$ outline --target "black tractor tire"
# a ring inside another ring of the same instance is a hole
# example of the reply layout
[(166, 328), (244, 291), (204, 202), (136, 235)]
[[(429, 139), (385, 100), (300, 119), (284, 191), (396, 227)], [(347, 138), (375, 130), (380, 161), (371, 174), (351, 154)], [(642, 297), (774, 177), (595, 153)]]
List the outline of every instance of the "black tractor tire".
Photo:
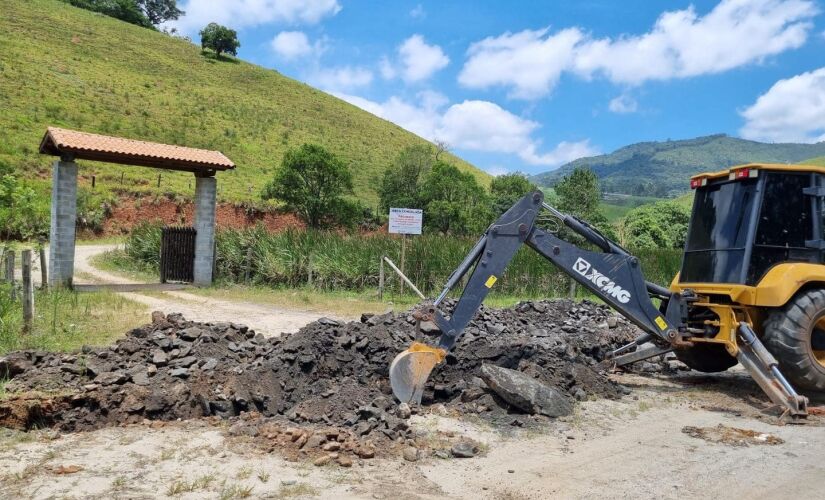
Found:
[(815, 325), (825, 314), (825, 289), (814, 289), (798, 293), (782, 308), (778, 308), (770, 313), (764, 325), (763, 343), (779, 362), (780, 370), (796, 389), (825, 391), (825, 365), (815, 355), (814, 346), (818, 346), (817, 352), (825, 351), (825, 331)]
[(674, 350), (677, 359), (692, 369), (700, 372), (709, 373), (722, 372), (734, 366), (738, 363), (737, 359), (729, 355), (722, 344), (700, 343), (696, 343), (691, 348), (679, 349)]

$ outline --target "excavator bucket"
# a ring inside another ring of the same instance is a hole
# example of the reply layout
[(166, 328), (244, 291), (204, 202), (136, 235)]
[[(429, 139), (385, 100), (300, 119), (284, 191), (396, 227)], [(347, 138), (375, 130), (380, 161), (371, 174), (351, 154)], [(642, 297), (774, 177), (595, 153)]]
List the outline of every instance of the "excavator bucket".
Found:
[(447, 352), (443, 349), (430, 346), (420, 342), (413, 342), (409, 348), (397, 355), (391, 363), (389, 371), (391, 387), (395, 396), (400, 402), (420, 404), (424, 389), (429, 376), (433, 369), (444, 360)]

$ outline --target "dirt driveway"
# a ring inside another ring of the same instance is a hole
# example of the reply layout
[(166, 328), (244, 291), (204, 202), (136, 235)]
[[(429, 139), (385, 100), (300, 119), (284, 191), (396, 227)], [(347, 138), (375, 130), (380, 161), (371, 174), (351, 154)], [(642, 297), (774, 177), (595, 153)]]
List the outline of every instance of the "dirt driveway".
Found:
[[(323, 314), (293, 309), (281, 308), (249, 302), (233, 301), (204, 297), (183, 291), (166, 291), (149, 294), (135, 293), (130, 292), (122, 294), (135, 301), (146, 305), (148, 310), (160, 310), (166, 312), (179, 312), (193, 321), (210, 322), (233, 322), (242, 323), (268, 336), (288, 332), (293, 332), (310, 322), (317, 320)], [(113, 283), (131, 284), (138, 282), (96, 268), (90, 263), (93, 257), (107, 251), (115, 249), (118, 245), (80, 245), (76, 247), (75, 265), (76, 283), (108, 284)], [(347, 320), (357, 317), (353, 317), (337, 318)]]

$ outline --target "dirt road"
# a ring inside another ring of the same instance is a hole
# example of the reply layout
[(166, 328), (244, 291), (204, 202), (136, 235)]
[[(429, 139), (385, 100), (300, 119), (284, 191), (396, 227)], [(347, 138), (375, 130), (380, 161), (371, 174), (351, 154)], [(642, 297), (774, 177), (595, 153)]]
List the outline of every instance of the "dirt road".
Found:
[[(204, 297), (182, 291), (166, 291), (149, 294), (135, 293), (123, 293), (126, 297), (146, 305), (149, 310), (160, 310), (166, 312), (179, 312), (193, 321), (214, 322), (222, 321), (243, 323), (267, 336), (296, 331), (309, 322), (317, 320), (322, 314), (294, 309), (280, 308), (248, 302), (232, 301)], [(116, 283), (131, 284), (137, 282), (96, 268), (90, 262), (93, 257), (109, 250), (116, 249), (117, 245), (78, 245), (76, 249), (75, 265), (76, 283), (92, 283), (99, 284)], [(354, 319), (354, 317), (338, 319)]]
[[(633, 388), (633, 394), (618, 401), (597, 400), (581, 403), (573, 416), (553, 422), (540, 431), (519, 429), (505, 434), (488, 426), (431, 415), (413, 418), (421, 433), (449, 430), (487, 443), (485, 455), (470, 459), (426, 457), (412, 464), (401, 459), (361, 460), (348, 470), (337, 466), (314, 467), (309, 461), (288, 462), (276, 455), (257, 452), (247, 438), (230, 437), (221, 429), (198, 422), (172, 423), (157, 429), (147, 425), (57, 436), (46, 430), (27, 434), (8, 433), (0, 439), (0, 491), (5, 498), (17, 497), (226, 498), (283, 498), (291, 496), (334, 498), (467, 498), (478, 499), (609, 498), (798, 498), (819, 496), (818, 480), (825, 471), (820, 445), (825, 439), (825, 428), (816, 424), (784, 426), (760, 416), (755, 403), (744, 403), (757, 392), (742, 373), (734, 373), (719, 380), (689, 374), (675, 379), (622, 375), (620, 379)], [(686, 426), (714, 429), (720, 424), (778, 438), (784, 442), (774, 445), (707, 442), (682, 432)]]

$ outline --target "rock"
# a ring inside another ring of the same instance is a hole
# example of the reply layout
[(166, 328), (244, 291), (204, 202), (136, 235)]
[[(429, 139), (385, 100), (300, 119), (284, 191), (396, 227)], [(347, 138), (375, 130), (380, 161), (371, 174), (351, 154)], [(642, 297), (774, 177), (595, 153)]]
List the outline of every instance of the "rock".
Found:
[[(310, 435), (301, 449), (313, 449), (318, 448), (322, 446), (326, 440), (325, 436), (317, 432)], [(326, 450), (329, 451), (336, 451), (334, 450)]]
[(370, 459), (375, 457), (375, 450), (370, 447), (365, 446), (361, 446), (355, 449), (356, 455), (363, 459)]
[(421, 321), (419, 325), (420, 331), (425, 334), (439, 334), (442, 332), (437, 325), (432, 321)]
[(189, 327), (179, 332), (178, 335), (180, 338), (189, 341), (193, 341), (199, 337), (203, 334), (203, 329), (196, 327)]
[(352, 467), (353, 463), (352, 459), (348, 456), (344, 455), (342, 455), (338, 457), (337, 462), (340, 466), (347, 468)]
[(404, 460), (412, 462), (418, 461), (419, 457), (419, 449), (412, 447), (406, 447), (403, 451), (402, 455)]
[(572, 413), (572, 405), (558, 390), (515, 370), (500, 367), (490, 364), (483, 364), (481, 368), (481, 376), (489, 388), (510, 404), (524, 412), (532, 414), (539, 413), (552, 417), (564, 416)]
[(151, 314), (151, 321), (153, 324), (166, 323), (166, 318), (165, 314), (161, 311), (153, 311)]
[(151, 382), (148, 375), (146, 367), (142, 365), (138, 365), (128, 371), (131, 377), (132, 382), (136, 384), (136, 385), (145, 386), (149, 385)]
[(128, 378), (126, 374), (117, 370), (116, 372), (109, 372), (103, 373), (98, 376), (93, 381), (104, 386), (108, 385), (121, 384), (126, 382)]
[(316, 466), (323, 466), (329, 464), (333, 458), (329, 455), (324, 455), (314, 460), (313, 464)]
[(475, 456), (478, 452), (477, 446), (473, 443), (469, 441), (460, 441), (451, 447), (450, 451), (453, 456), (459, 458), (471, 458)]
[(155, 350), (152, 354), (152, 358), (151, 362), (157, 366), (165, 366), (168, 362), (168, 357), (164, 351), (160, 350)]
[(297, 484), (297, 480), (281, 480), (280, 483), (283, 486), (292, 486), (296, 484)]
[(612, 329), (617, 327), (618, 325), (618, 318), (612, 315), (607, 317), (607, 326)]
[(201, 367), (202, 370), (206, 371), (210, 371), (215, 369), (218, 365), (218, 360), (215, 358), (207, 358), (207, 359)]
[(410, 406), (406, 403), (402, 403), (398, 405), (396, 413), (399, 418), (404, 419), (408, 419), (411, 417), (412, 413)]
[(326, 317), (322, 317), (317, 320), (320, 324), (328, 326), (340, 326), (340, 322), (336, 321), (336, 320)]
[(443, 450), (438, 450), (434, 452), (434, 456), (440, 459), (448, 459), (450, 455), (450, 454)]
[(182, 368), (176, 368), (169, 371), (169, 375), (172, 377), (187, 378), (189, 377), (189, 372), (188, 368), (180, 367)]
[(322, 450), (330, 452), (334, 452), (340, 450), (341, 446), (337, 441), (332, 441), (323, 445)]
[(175, 366), (185, 367), (189, 367), (193, 365), (199, 360), (194, 356), (188, 356), (175, 360), (172, 364)]

